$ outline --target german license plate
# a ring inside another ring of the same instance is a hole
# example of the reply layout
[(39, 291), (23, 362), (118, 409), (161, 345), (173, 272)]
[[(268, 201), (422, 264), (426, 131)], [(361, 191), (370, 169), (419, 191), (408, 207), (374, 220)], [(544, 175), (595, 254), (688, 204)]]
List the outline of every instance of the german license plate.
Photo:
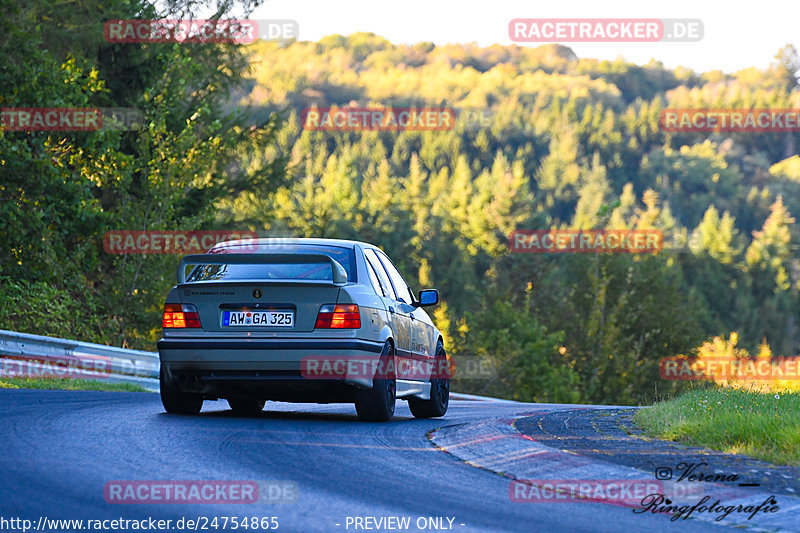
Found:
[(242, 310), (240, 311), (223, 311), (222, 316), (222, 327), (244, 327), (249, 326), (272, 327), (294, 327), (294, 311), (286, 310), (272, 310), (268, 311), (260, 310)]

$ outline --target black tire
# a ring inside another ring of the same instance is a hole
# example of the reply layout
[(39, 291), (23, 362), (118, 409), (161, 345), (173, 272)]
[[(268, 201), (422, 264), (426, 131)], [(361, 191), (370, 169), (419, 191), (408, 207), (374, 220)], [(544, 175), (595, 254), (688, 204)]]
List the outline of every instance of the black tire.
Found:
[(255, 416), (263, 410), (265, 404), (265, 400), (260, 400), (236, 398), (228, 398), (227, 401), (230, 407), (236, 415), (245, 416)]
[(444, 416), (448, 408), (449, 402), (449, 377), (441, 375), (445, 367), (446, 353), (440, 341), (437, 346), (435, 367), (434, 372), (437, 377), (431, 379), (431, 391), (429, 400), (424, 400), (416, 398), (409, 398), (408, 402), (410, 411), (415, 418), (431, 418)]
[(201, 411), (203, 403), (203, 398), (202, 394), (186, 393), (182, 392), (172, 383), (167, 379), (163, 364), (160, 370), (160, 394), (163, 406), (166, 412), (172, 414), (177, 414), (196, 415)]
[[(389, 378), (377, 378), (373, 379), (373, 385), (372, 389), (361, 390), (357, 391), (355, 403), (357, 414), (360, 420), (380, 422), (390, 420), (394, 415), (396, 399), (396, 382), (393, 376)], [(390, 341), (387, 341), (382, 351), (381, 358), (386, 361), (395, 355), (394, 349)], [(385, 369), (389, 365), (382, 365)]]

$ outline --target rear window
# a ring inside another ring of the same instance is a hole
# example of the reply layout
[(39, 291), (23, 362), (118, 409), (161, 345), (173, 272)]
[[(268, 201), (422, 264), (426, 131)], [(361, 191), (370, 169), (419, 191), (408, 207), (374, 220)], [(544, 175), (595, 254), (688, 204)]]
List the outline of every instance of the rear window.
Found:
[[(186, 282), (197, 282), (218, 280), (265, 279), (312, 280), (333, 280), (331, 264), (286, 263), (288, 264), (245, 264), (215, 265), (198, 265), (187, 278)], [(336, 246), (318, 245), (290, 244), (292, 245), (263, 245), (253, 249), (253, 245), (229, 246), (212, 250), (213, 254), (238, 253), (269, 253), (292, 254), (322, 254), (332, 258), (345, 268), (348, 282), (355, 282), (355, 254), (353, 249)]]

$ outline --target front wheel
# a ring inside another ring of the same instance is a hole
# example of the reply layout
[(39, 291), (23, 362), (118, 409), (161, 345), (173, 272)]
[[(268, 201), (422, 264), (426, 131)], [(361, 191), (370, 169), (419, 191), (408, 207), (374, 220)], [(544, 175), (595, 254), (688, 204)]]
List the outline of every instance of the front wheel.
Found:
[(446, 413), (449, 403), (449, 381), (448, 372), (443, 369), (448, 368), (446, 354), (441, 341), (437, 346), (434, 370), (430, 381), (431, 387), (429, 400), (424, 400), (417, 398), (409, 398), (408, 402), (410, 411), (414, 417), (421, 418), (428, 418), (441, 417)]
[[(386, 378), (373, 378), (373, 388), (365, 390), (359, 390), (356, 395), (355, 406), (359, 419), (365, 421), (388, 421), (394, 416), (396, 397), (396, 383), (395, 378)], [(388, 363), (394, 356), (394, 349), (391, 342), (387, 341), (382, 351), (381, 357), (382, 363)], [(381, 368), (388, 368), (389, 364), (384, 364)]]
[(203, 394), (185, 393), (179, 390), (172, 382), (168, 380), (163, 365), (161, 365), (159, 380), (160, 382), (160, 394), (163, 406), (167, 413), (174, 414), (179, 414), (196, 415), (201, 411), (203, 403)]

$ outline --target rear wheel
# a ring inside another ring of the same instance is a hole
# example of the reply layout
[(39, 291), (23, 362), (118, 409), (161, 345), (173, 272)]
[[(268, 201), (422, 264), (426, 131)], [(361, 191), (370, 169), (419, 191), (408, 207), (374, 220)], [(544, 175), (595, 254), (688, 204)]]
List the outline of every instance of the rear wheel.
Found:
[(253, 416), (259, 413), (263, 410), (265, 404), (265, 400), (259, 400), (236, 398), (228, 398), (227, 401), (230, 407), (234, 412), (235, 414), (243, 416)]
[[(389, 421), (394, 414), (396, 399), (396, 383), (394, 377), (388, 378), (373, 378), (373, 389), (359, 390), (356, 395), (355, 406), (359, 419), (366, 421)], [(387, 341), (382, 351), (381, 359), (386, 363), (395, 355), (391, 342)], [(381, 368), (389, 368), (389, 364), (382, 364)]]
[(176, 414), (188, 414), (195, 415), (200, 412), (203, 404), (203, 398), (202, 394), (188, 393), (181, 392), (172, 382), (168, 380), (162, 364), (160, 371), (160, 394), (163, 406), (167, 413)]
[(449, 403), (449, 380), (448, 373), (443, 369), (448, 368), (445, 351), (440, 341), (437, 346), (434, 373), (434, 377), (431, 378), (431, 383), (430, 400), (424, 400), (410, 397), (408, 401), (410, 410), (414, 417), (421, 418), (426, 418), (441, 417), (446, 413)]

